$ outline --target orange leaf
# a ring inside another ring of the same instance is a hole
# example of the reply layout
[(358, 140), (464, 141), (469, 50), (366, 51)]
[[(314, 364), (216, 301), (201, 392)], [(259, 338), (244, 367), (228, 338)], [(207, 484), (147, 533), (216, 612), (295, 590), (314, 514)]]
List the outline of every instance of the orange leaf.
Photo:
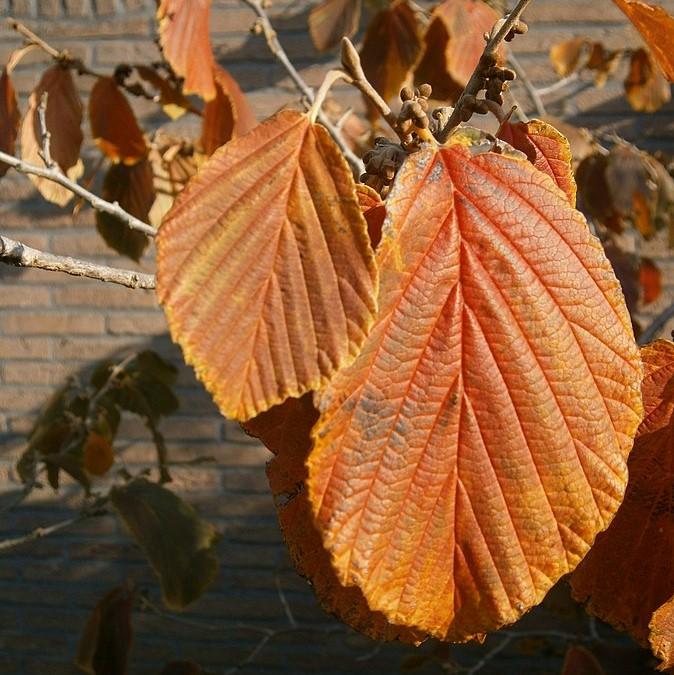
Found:
[(159, 40), (163, 55), (177, 75), (184, 78), (183, 90), (185, 94), (197, 94), (208, 102), (216, 96), (216, 89), (213, 76), (215, 66), (209, 32), (209, 25), (211, 4), (210, 0), (161, 0), (157, 12), (157, 18), (159, 22)]
[(360, 183), (356, 185), (356, 195), (367, 224), (368, 232), (371, 244), (373, 249), (377, 248), (381, 239), (383, 225), (386, 215), (386, 210), (385, 205), (378, 192), (366, 185)]
[(645, 371), (642, 388), (645, 417), (639, 428), (628, 463), (629, 481), (624, 501), (608, 530), (599, 535), (589, 554), (578, 567), (571, 579), (574, 598), (588, 602), (588, 611), (619, 629), (628, 631), (645, 647), (648, 643), (648, 626), (654, 611), (674, 594), (674, 567), (671, 563), (671, 552), (674, 545), (674, 520), (672, 516), (671, 494), (674, 488), (674, 429), (672, 417), (674, 413), (674, 342), (659, 340), (641, 349), (641, 353)]
[(406, 2), (399, 2), (375, 15), (368, 26), (360, 53), (363, 69), (367, 78), (386, 101), (397, 95), (407, 80), (420, 52), (421, 42), (417, 20), (414, 12)]
[[(20, 121), (20, 116), (14, 88), (10, 74), (5, 66), (0, 77), (0, 150), (11, 155), (15, 155), (15, 143), (18, 132)], [(0, 161), (0, 177), (4, 176), (7, 172), (10, 166)]]
[(317, 50), (323, 52), (331, 49), (338, 45), (343, 37), (352, 37), (358, 29), (361, 12), (361, 0), (324, 0), (310, 10), (308, 22), (310, 36)]
[(305, 485), (307, 474), (305, 462), (312, 445), (310, 432), (319, 415), (312, 401), (313, 394), (309, 392), (299, 399), (288, 399), (283, 403), (242, 424), (247, 433), (260, 438), (269, 449), (277, 455), (267, 466), (267, 474), (276, 505), (280, 525), (292, 559), (299, 574), (309, 579), (324, 609), (373, 639), (388, 640), (400, 639), (406, 642), (418, 642), (423, 636), (389, 623), (381, 613), (371, 612), (360, 590), (354, 587), (345, 588), (339, 582), (330, 564), (329, 554), (323, 547), (320, 535), (313, 522)]
[(636, 49), (631, 56), (629, 72), (624, 83), (626, 96), (632, 108), (637, 111), (644, 112), (653, 112), (658, 110), (666, 103), (671, 100), (671, 87), (648, 51), (644, 49)]
[(528, 159), (536, 168), (550, 176), (553, 180), (566, 194), (570, 204), (574, 207), (576, 200), (576, 183), (573, 175), (571, 150), (568, 141), (559, 131), (549, 124), (540, 120), (533, 120), (527, 123), (521, 122), (513, 124), (508, 122), (501, 127), (499, 137), (526, 155)]
[(583, 646), (577, 645), (570, 645), (566, 652), (561, 675), (605, 675), (605, 671), (593, 653)]
[(653, 652), (662, 662), (658, 669), (665, 671), (674, 667), (674, 597), (670, 598), (654, 612), (649, 625), (650, 632), (649, 639), (650, 647)]
[(557, 74), (561, 77), (566, 77), (575, 71), (579, 67), (581, 58), (586, 52), (588, 43), (586, 39), (581, 37), (577, 37), (557, 43), (550, 48), (549, 56), (552, 64)]
[[(477, 64), (484, 48), (483, 32), (489, 32), (500, 17), (493, 9), (480, 0), (446, 0), (435, 9), (423, 39), (423, 51), (415, 72), (415, 82), (420, 83), (429, 83), (433, 87), (433, 98), (455, 100), (465, 87)], [(499, 55), (503, 59), (503, 52), (500, 48)]]
[(179, 196), (158, 233), (158, 296), (167, 314), (171, 334), (225, 415), (244, 421), (288, 398), (322, 386), (337, 369), (354, 359), (373, 321), (377, 273), (363, 218), (356, 198), (352, 173), (338, 149), (323, 127), (312, 124), (307, 116), (294, 111), (282, 111), (243, 136), (220, 148)]
[(637, 29), (652, 52), (658, 64), (670, 82), (674, 82), (674, 51), (671, 46), (674, 42), (674, 17), (670, 16), (663, 8), (637, 0), (613, 0), (616, 5), (624, 12)]
[(110, 469), (114, 462), (114, 456), (113, 449), (108, 439), (98, 433), (92, 432), (89, 435), (84, 446), (84, 468), (91, 474), (98, 476), (102, 476)]
[(149, 84), (158, 91), (163, 110), (172, 119), (178, 119), (187, 111), (199, 114), (199, 112), (191, 103), (180, 90), (179, 86), (167, 78), (163, 77), (152, 67), (139, 64), (135, 64), (134, 68), (140, 78)]
[[(82, 115), (82, 105), (70, 71), (55, 64), (44, 72), (38, 84), (29, 97), (28, 108), (21, 124), (20, 137), (22, 159), (28, 163), (42, 167), (46, 165), (41, 157), (42, 143), (38, 113), (38, 107), (44, 93), (47, 93), (46, 126), (51, 135), (50, 149), (52, 158), (71, 180), (76, 180), (83, 174), (83, 165), (79, 156), (83, 137), (81, 129)], [(49, 180), (31, 175), (30, 179), (46, 200), (63, 206), (69, 202), (73, 195), (69, 190)]]
[(114, 162), (121, 162), (128, 165), (135, 164), (147, 155), (148, 149), (144, 138), (133, 111), (124, 94), (120, 89), (112, 77), (98, 77), (91, 91), (88, 110), (92, 136), (102, 152)]
[(640, 265), (639, 272), (640, 283), (643, 291), (643, 300), (644, 304), (650, 304), (660, 297), (662, 290), (662, 276), (660, 270), (651, 259), (643, 258)]
[(216, 85), (216, 97), (205, 105), (203, 114), (201, 143), (206, 154), (211, 155), (216, 149), (236, 136), (242, 136), (249, 132), (256, 124), (255, 116), (238, 84), (227, 71), (219, 66), (216, 66), (214, 77)]
[(527, 162), (493, 153), (472, 155), (468, 148), (455, 144), (439, 150), (428, 148), (408, 156), (386, 201), (387, 221), (377, 255), (381, 275), (378, 318), (355, 362), (335, 376), (320, 398), (321, 418), (312, 431), (315, 447), (308, 461), (310, 498), (315, 518), (341, 584), (359, 586), (372, 610), (384, 613), (389, 620), (449, 640), (465, 640), (516, 620), (584, 557), (598, 531), (607, 526), (622, 498), (627, 475), (625, 462), (641, 413), (639, 356), (620, 288), (597, 239), (552, 180)]

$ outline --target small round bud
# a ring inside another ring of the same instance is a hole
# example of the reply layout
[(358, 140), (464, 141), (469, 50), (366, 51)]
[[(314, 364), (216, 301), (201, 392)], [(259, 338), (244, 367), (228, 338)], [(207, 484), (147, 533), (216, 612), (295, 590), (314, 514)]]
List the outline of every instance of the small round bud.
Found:
[(414, 98), (414, 94), (413, 90), (409, 87), (406, 86), (401, 89), (400, 93), (400, 97), (401, 101), (405, 102), (410, 100)]
[(425, 98), (419, 98), (418, 100), (417, 98), (417, 103), (421, 109), (425, 112), (429, 110), (429, 104), (427, 99)]
[(429, 83), (424, 83), (419, 86), (419, 95), (424, 98), (426, 98), (426, 99), (430, 97), (432, 93), (432, 87)]

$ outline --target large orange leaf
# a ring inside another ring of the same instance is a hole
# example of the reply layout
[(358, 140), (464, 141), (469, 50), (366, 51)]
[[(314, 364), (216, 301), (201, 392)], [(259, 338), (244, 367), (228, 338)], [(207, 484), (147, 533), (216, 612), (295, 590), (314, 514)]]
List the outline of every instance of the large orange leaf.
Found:
[(674, 343), (661, 340), (641, 349), (645, 372), (642, 386), (645, 417), (639, 428), (628, 464), (630, 476), (624, 502), (608, 530), (599, 535), (591, 551), (575, 572), (571, 579), (574, 597), (581, 601), (587, 601), (589, 611), (618, 628), (627, 630), (644, 646), (648, 645), (649, 625), (653, 612), (674, 594), (674, 570), (671, 553), (674, 547), (674, 506), (672, 499), (674, 486)]
[(113, 78), (109, 77), (99, 77), (92, 88), (90, 96), (88, 108), (91, 131), (93, 137), (100, 150), (114, 162), (121, 162), (128, 165), (135, 164), (147, 155), (148, 148), (131, 106)]
[(390, 624), (381, 613), (371, 612), (360, 590), (354, 586), (346, 587), (341, 585), (330, 563), (330, 556), (323, 546), (320, 535), (314, 524), (305, 484), (307, 473), (305, 462), (312, 446), (311, 429), (319, 417), (312, 400), (313, 395), (310, 391), (299, 399), (292, 398), (277, 406), (242, 424), (244, 430), (261, 440), (276, 456), (267, 466), (267, 474), (276, 505), (280, 525), (292, 559), (298, 573), (309, 579), (324, 609), (373, 639), (417, 642), (424, 638), (421, 634)]
[(320, 398), (321, 418), (312, 433), (316, 445), (308, 461), (310, 497), (315, 518), (341, 583), (360, 587), (373, 611), (382, 611), (392, 623), (414, 627), (444, 639), (463, 640), (516, 620), (582, 559), (598, 532), (607, 526), (620, 503), (627, 477), (625, 462), (641, 413), (639, 356), (619, 285), (597, 239), (552, 180), (527, 162), (493, 153), (472, 155), (468, 148), (455, 144), (439, 150), (428, 148), (408, 157), (386, 202), (387, 220), (377, 254), (381, 277), (378, 318), (355, 363), (338, 373)]
[[(82, 117), (82, 105), (70, 71), (55, 64), (44, 72), (38, 84), (29, 97), (28, 108), (21, 124), (20, 137), (22, 159), (31, 164), (44, 167), (44, 162), (41, 156), (42, 142), (38, 111), (43, 95), (47, 93), (46, 120), (46, 128), (51, 133), (50, 149), (52, 158), (71, 180), (76, 180), (83, 174), (83, 164), (79, 157), (83, 136), (81, 129)], [(47, 179), (31, 175), (30, 179), (45, 199), (63, 207), (74, 196), (69, 190)]]
[(377, 274), (364, 220), (357, 202), (352, 174), (341, 153), (323, 127), (311, 123), (308, 117), (295, 111), (282, 111), (246, 135), (221, 147), (180, 195), (160, 228), (158, 238), (158, 294), (167, 314), (171, 333), (225, 415), (245, 421), (290, 396), (298, 396), (327, 382), (335, 371), (354, 359), (374, 318)]
[(368, 26), (360, 53), (364, 74), (385, 100), (389, 100), (398, 94), (401, 88), (411, 75), (411, 70), (420, 52), (421, 42), (417, 20), (414, 12), (406, 2), (395, 2), (388, 8), (376, 14)]
[(209, 28), (211, 0), (161, 0), (157, 10), (157, 18), (159, 22), (159, 39), (162, 52), (176, 74), (184, 78), (183, 90), (184, 94), (197, 94), (207, 101), (211, 100), (217, 95), (213, 75), (215, 63), (210, 39)]
[(507, 122), (501, 126), (499, 137), (517, 149), (525, 153), (529, 161), (541, 171), (549, 175), (558, 186), (566, 193), (571, 205), (575, 207), (576, 199), (576, 184), (573, 174), (572, 163), (573, 159), (568, 141), (560, 132), (551, 125), (541, 120), (533, 120), (528, 122), (511, 123)]
[(250, 131), (256, 124), (255, 116), (248, 102), (236, 81), (225, 69), (217, 65), (214, 72), (214, 80), (216, 84), (216, 97), (205, 105), (203, 113), (201, 142), (204, 152), (210, 156), (216, 149), (234, 137), (244, 135)]
[[(482, 54), (484, 47), (483, 33), (490, 31), (500, 17), (493, 9), (481, 0), (446, 0), (435, 8), (423, 39), (423, 50), (415, 72), (415, 80), (419, 83), (428, 83), (433, 86), (433, 98), (455, 100), (468, 82)], [(503, 50), (499, 55), (503, 58)]]
[(640, 0), (613, 0), (616, 5), (624, 12), (637, 29), (652, 52), (668, 80), (674, 83), (674, 51), (671, 47), (674, 43), (674, 17), (670, 16), (664, 9), (658, 6), (649, 4)]

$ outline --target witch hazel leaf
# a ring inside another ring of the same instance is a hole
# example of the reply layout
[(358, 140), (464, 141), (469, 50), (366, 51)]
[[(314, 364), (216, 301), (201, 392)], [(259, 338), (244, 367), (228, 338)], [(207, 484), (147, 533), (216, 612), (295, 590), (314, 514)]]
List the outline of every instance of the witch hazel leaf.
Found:
[(307, 461), (309, 497), (316, 523), (340, 583), (360, 588), (371, 610), (383, 613), (389, 621), (448, 640), (463, 641), (517, 620), (585, 556), (597, 533), (609, 524), (622, 499), (627, 479), (626, 460), (641, 414), (641, 364), (621, 290), (597, 239), (550, 178), (525, 161), (490, 152), (475, 155), (457, 144), (440, 149), (427, 148), (408, 157), (386, 202), (387, 218), (377, 256), (381, 277), (377, 320), (354, 364), (340, 371), (319, 397), (320, 418), (312, 432), (314, 447)]
[(181, 345), (187, 362), (192, 364), (225, 416), (243, 421), (289, 398), (322, 387), (336, 371), (354, 359), (371, 325), (375, 310), (377, 274), (364, 218), (357, 202), (351, 170), (326, 130), (297, 111), (282, 111), (254, 129), (217, 150), (175, 202), (158, 232), (158, 295), (166, 313), (172, 338)]

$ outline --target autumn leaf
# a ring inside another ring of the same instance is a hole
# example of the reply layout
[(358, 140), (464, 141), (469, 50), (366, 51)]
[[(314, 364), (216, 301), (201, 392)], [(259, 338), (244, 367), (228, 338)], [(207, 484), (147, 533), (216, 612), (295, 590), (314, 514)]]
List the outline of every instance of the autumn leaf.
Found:
[(660, 69), (646, 49), (637, 49), (631, 55), (629, 71), (624, 83), (626, 96), (628, 101), (633, 109), (640, 112), (654, 112), (660, 109), (663, 105), (671, 100), (671, 88)]
[(373, 249), (377, 248), (381, 239), (383, 226), (386, 215), (386, 209), (385, 204), (378, 192), (369, 186), (359, 183), (356, 187), (356, 195), (367, 224), (369, 238)]
[(674, 83), (674, 52), (671, 47), (674, 42), (674, 17), (670, 16), (663, 8), (637, 0), (613, 0), (616, 5), (624, 12), (639, 32), (653, 54), (658, 64), (669, 81)]
[(593, 547), (571, 577), (573, 595), (578, 601), (586, 602), (588, 611), (621, 630), (627, 630), (642, 646), (648, 646), (651, 615), (674, 594), (674, 568), (671, 564), (671, 552), (674, 545), (674, 526), (671, 497), (674, 486), (674, 429), (672, 417), (674, 413), (674, 342), (659, 340), (642, 348), (641, 352), (644, 368), (642, 388), (645, 416), (638, 430), (628, 462), (629, 480), (624, 501), (609, 528), (598, 536)]
[(652, 651), (662, 662), (659, 667), (659, 670), (667, 671), (674, 667), (674, 597), (669, 599), (654, 612), (649, 625), (650, 632), (649, 639), (649, 643)]
[[(484, 47), (483, 34), (491, 30), (500, 17), (492, 8), (480, 0), (446, 0), (435, 8), (423, 39), (423, 50), (415, 70), (415, 82), (420, 83), (428, 83), (433, 87), (433, 98), (454, 101), (460, 95), (478, 63)], [(499, 48), (499, 59), (503, 60), (503, 51)]]
[(472, 155), (469, 149), (458, 143), (439, 150), (427, 148), (408, 157), (386, 202), (387, 220), (377, 256), (381, 277), (377, 320), (355, 362), (337, 374), (319, 397), (320, 420), (312, 430), (315, 447), (307, 461), (309, 494), (315, 521), (341, 584), (360, 587), (371, 609), (385, 614), (388, 620), (447, 640), (462, 641), (516, 620), (584, 557), (598, 532), (606, 527), (621, 502), (627, 477), (625, 462), (641, 413), (639, 356), (620, 289), (597, 239), (552, 180), (527, 162), (494, 153)]
[(659, 298), (662, 292), (662, 275), (660, 270), (654, 262), (648, 258), (642, 258), (639, 269), (639, 274), (640, 284), (643, 290), (643, 300), (644, 304), (650, 304)]
[(159, 92), (159, 98), (164, 112), (173, 120), (180, 118), (187, 111), (198, 114), (199, 111), (195, 108), (182, 92), (178, 86), (167, 78), (161, 76), (154, 68), (140, 64), (135, 64), (134, 67), (139, 77), (150, 85)]
[(286, 399), (320, 387), (339, 369), (354, 359), (374, 318), (377, 275), (364, 220), (357, 202), (351, 170), (325, 129), (297, 111), (282, 111), (243, 136), (220, 148), (179, 196), (158, 232), (158, 296), (166, 312), (172, 338), (181, 345), (185, 358), (193, 366), (225, 416), (243, 421)]
[(146, 555), (161, 584), (162, 596), (165, 605), (172, 609), (181, 609), (200, 597), (216, 578), (219, 566), (216, 549), (220, 536), (211, 524), (201, 519), (192, 507), (166, 488), (142, 478), (137, 478), (125, 485), (113, 487), (110, 492), (111, 502), (134, 539)]
[(126, 675), (128, 671), (128, 663), (132, 640), (132, 630), (131, 621), (134, 599), (134, 591), (125, 585), (113, 589), (101, 599), (88, 619), (79, 643), (76, 664), (80, 670), (91, 675)]
[[(15, 144), (19, 129), (21, 118), (11, 74), (14, 67), (27, 48), (23, 48), (14, 52), (10, 57), (0, 76), (0, 150), (11, 155), (15, 155)], [(4, 176), (10, 167), (6, 163), (0, 162), (0, 177)]]
[(533, 120), (528, 122), (511, 123), (507, 122), (501, 126), (498, 136), (516, 149), (524, 153), (529, 161), (538, 169), (550, 176), (553, 180), (566, 194), (571, 205), (575, 207), (576, 197), (576, 183), (573, 175), (571, 150), (567, 138), (551, 125), (541, 120)]
[(327, 51), (337, 46), (343, 37), (352, 37), (358, 29), (361, 12), (361, 0), (323, 0), (311, 9), (308, 20), (309, 32), (313, 43), (317, 50), (321, 52)]
[(323, 547), (320, 535), (313, 522), (305, 485), (307, 474), (305, 462), (312, 446), (311, 429), (318, 418), (318, 412), (312, 402), (313, 393), (309, 392), (298, 399), (291, 398), (241, 425), (245, 431), (261, 440), (276, 456), (267, 466), (267, 474), (277, 510), (280, 525), (292, 559), (298, 573), (310, 580), (319, 600), (326, 611), (373, 639), (418, 642), (425, 636), (389, 623), (381, 613), (371, 612), (361, 592), (355, 587), (342, 587), (331, 566), (329, 554)]
[(551, 47), (549, 52), (550, 60), (557, 74), (561, 77), (566, 77), (577, 70), (581, 63), (581, 57), (587, 54), (587, 39), (580, 37), (576, 37), (555, 44)]
[(215, 65), (210, 38), (209, 28), (211, 0), (161, 0), (157, 10), (157, 19), (159, 23), (159, 41), (163, 55), (177, 75), (184, 78), (183, 89), (184, 94), (197, 94), (208, 102), (216, 96), (216, 88), (213, 75)]
[(414, 12), (406, 2), (397, 2), (376, 14), (368, 26), (360, 53), (363, 70), (368, 80), (386, 101), (398, 95), (401, 88), (411, 75), (411, 70), (417, 60), (421, 47), (421, 39), (417, 22)]
[(128, 165), (136, 164), (147, 155), (148, 149), (144, 138), (133, 111), (124, 94), (120, 89), (114, 79), (110, 77), (99, 77), (92, 88), (88, 108), (91, 132), (97, 145), (104, 154), (114, 162), (121, 162)]
[(592, 42), (584, 38), (576, 37), (553, 45), (550, 50), (550, 59), (558, 75), (564, 78), (581, 69), (586, 69), (595, 72), (595, 84), (599, 87), (603, 87), (609, 77), (616, 69), (622, 54), (622, 50), (607, 50), (601, 42)]
[[(44, 72), (38, 84), (29, 97), (28, 108), (21, 124), (20, 136), (21, 148), (21, 158), (29, 164), (46, 167), (41, 155), (42, 143), (38, 112), (38, 107), (44, 94), (47, 93), (46, 120), (46, 128), (51, 133), (50, 150), (52, 159), (71, 180), (75, 181), (83, 174), (83, 164), (79, 156), (83, 137), (81, 129), (82, 117), (82, 105), (70, 71), (55, 64)], [(69, 190), (47, 179), (31, 175), (30, 179), (46, 200), (64, 207), (74, 195)]]
[(561, 675), (607, 675), (594, 654), (585, 647), (578, 645), (570, 645), (567, 650), (562, 668)]
[[(101, 197), (112, 202), (118, 202), (122, 209), (144, 222), (148, 221), (149, 212), (155, 200), (152, 169), (148, 160), (146, 158), (131, 166), (124, 164), (114, 164), (109, 167), (103, 182)], [(136, 261), (140, 259), (149, 242), (147, 235), (140, 231), (131, 229), (122, 221), (115, 216), (98, 210), (96, 216), (97, 229), (105, 241), (113, 250)]]
[(247, 134), (256, 124), (255, 116), (246, 98), (234, 78), (223, 68), (216, 66), (214, 78), (216, 85), (216, 97), (205, 105), (203, 113), (201, 142), (204, 152), (210, 156), (219, 147), (233, 138)]
[(84, 445), (84, 468), (91, 474), (98, 476), (102, 476), (110, 469), (114, 462), (114, 455), (112, 446), (109, 440), (100, 434), (93, 432), (89, 434)]

